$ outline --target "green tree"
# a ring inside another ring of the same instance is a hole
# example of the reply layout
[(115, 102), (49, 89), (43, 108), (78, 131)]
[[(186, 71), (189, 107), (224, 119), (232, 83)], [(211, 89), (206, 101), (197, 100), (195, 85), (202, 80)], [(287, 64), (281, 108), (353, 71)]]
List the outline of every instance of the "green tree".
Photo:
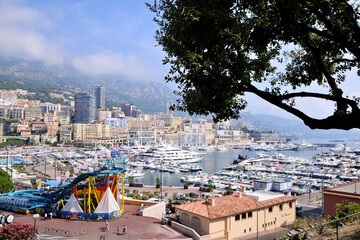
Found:
[(129, 184), (131, 184), (131, 185), (135, 183), (135, 180), (133, 176), (130, 176), (129, 179)]
[(232, 185), (229, 183), (227, 188), (226, 189), (224, 193), (224, 195), (229, 195), (233, 193), (234, 192), (232, 188)]
[[(174, 108), (194, 114), (213, 115), (215, 121), (232, 118), (238, 118), (240, 112), (247, 104), (243, 97), (246, 93), (252, 93), (274, 105), (296, 116), (312, 129), (348, 129), (360, 127), (360, 110), (358, 104), (359, 98), (345, 96), (340, 84), (349, 79), (346, 74), (353, 70), (359, 77), (360, 39), (359, 2), (355, 1), (337, 0), (231, 0), (227, 1), (219, 0), (206, 1), (202, 0), (193, 1), (185, 0), (158, 0), (153, 5), (147, 4), (150, 10), (155, 13), (155, 22), (161, 27), (156, 32), (156, 39), (166, 53), (164, 64), (170, 64), (170, 72), (165, 78), (167, 82), (172, 81), (178, 84), (179, 89), (176, 93), (180, 98)], [(334, 102), (333, 113), (322, 119), (317, 119), (296, 108), (295, 100), (304, 97)], [(318, 91), (304, 91), (299, 88), (317, 85), (323, 87)]]
[[(336, 220), (360, 212), (360, 204), (353, 202), (344, 201), (340, 203), (337, 203), (336, 206), (336, 211), (334, 215), (332, 217), (331, 215), (331, 220)], [(359, 220), (360, 216), (358, 215), (342, 220), (342, 222), (351, 222)]]
[(6, 172), (2, 170), (0, 170), (0, 193), (6, 193), (12, 190), (14, 190), (14, 184), (12, 180), (11, 179), (10, 175)]
[(160, 186), (162, 182), (161, 182), (160, 178), (156, 178), (156, 186), (160, 187), (158, 186)]
[(208, 189), (213, 189), (213, 186), (212, 181), (210, 178), (208, 181)]

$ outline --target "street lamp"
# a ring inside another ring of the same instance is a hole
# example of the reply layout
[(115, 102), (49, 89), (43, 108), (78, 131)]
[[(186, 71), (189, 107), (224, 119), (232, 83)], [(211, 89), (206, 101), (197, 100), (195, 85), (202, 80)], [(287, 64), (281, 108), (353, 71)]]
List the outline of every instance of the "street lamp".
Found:
[(161, 199), (161, 203), (162, 201), (162, 188), (163, 174), (163, 157), (161, 154), (160, 159), (161, 168), (160, 171), (161, 176), (160, 183), (160, 191), (161, 197), (160, 195)]
[(324, 216), (324, 180), (325, 176), (329, 171), (331, 168), (329, 168), (324, 174), (322, 178), (322, 216)]
[(40, 215), (39, 214), (35, 214), (33, 215), (34, 223), (34, 231), (33, 240), (37, 240), (36, 227), (36, 221), (40, 219)]

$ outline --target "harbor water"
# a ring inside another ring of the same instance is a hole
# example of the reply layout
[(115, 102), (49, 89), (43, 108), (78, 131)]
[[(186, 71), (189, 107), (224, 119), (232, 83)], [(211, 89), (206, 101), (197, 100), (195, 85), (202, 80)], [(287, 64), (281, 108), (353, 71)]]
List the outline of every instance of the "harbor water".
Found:
[[(279, 152), (269, 151), (264, 152), (256, 151), (245, 150), (235, 149), (229, 149), (226, 151), (222, 151), (206, 152), (203, 158), (199, 162), (191, 164), (203, 167), (202, 168), (202, 172), (207, 173), (210, 175), (216, 172), (222, 170), (226, 166), (232, 163), (240, 155), (247, 158), (254, 157), (259, 153), (268, 155), (281, 154), (288, 156), (300, 157), (301, 158), (310, 159), (317, 153), (325, 152), (329, 150), (329, 148), (319, 148), (319, 146), (316, 150), (298, 151), (283, 151)], [(180, 180), (180, 178), (186, 175), (195, 175), (199, 172), (180, 172), (176, 173), (164, 172), (160, 172), (156, 170), (142, 169), (145, 175), (141, 177), (136, 177), (135, 180), (138, 183), (142, 183), (146, 185), (155, 185), (156, 178), (162, 179), (163, 186), (173, 185), (174, 186), (183, 186), (183, 184)]]

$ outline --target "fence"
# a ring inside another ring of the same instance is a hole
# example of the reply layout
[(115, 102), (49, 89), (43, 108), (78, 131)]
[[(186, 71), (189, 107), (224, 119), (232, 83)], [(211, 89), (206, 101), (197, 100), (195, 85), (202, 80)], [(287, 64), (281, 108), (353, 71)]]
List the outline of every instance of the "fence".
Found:
[[(313, 239), (319, 240), (321, 239), (332, 240), (344, 238), (347, 239), (356, 233), (360, 231), (360, 226), (355, 225), (360, 223), (360, 212), (354, 214), (325, 223), (290, 235), (279, 239), (280, 240), (297, 240), (304, 239), (308, 240)], [(351, 222), (346, 224), (347, 221)], [(350, 227), (354, 227), (351, 230)]]
[(71, 237), (88, 234), (88, 229), (84, 229), (66, 230), (53, 228), (45, 227), (45, 233), (47, 234), (66, 237)]

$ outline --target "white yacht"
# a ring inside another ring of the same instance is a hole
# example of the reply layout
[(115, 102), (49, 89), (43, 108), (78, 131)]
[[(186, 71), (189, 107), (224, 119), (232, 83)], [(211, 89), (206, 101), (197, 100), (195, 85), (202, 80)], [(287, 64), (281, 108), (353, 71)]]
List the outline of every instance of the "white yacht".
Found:
[(161, 160), (165, 162), (187, 162), (187, 163), (200, 161), (202, 158), (201, 154), (196, 152), (185, 150), (175, 147), (171, 147), (166, 145), (162, 145), (157, 147), (151, 148), (147, 151), (141, 154), (140, 155), (148, 159)]

